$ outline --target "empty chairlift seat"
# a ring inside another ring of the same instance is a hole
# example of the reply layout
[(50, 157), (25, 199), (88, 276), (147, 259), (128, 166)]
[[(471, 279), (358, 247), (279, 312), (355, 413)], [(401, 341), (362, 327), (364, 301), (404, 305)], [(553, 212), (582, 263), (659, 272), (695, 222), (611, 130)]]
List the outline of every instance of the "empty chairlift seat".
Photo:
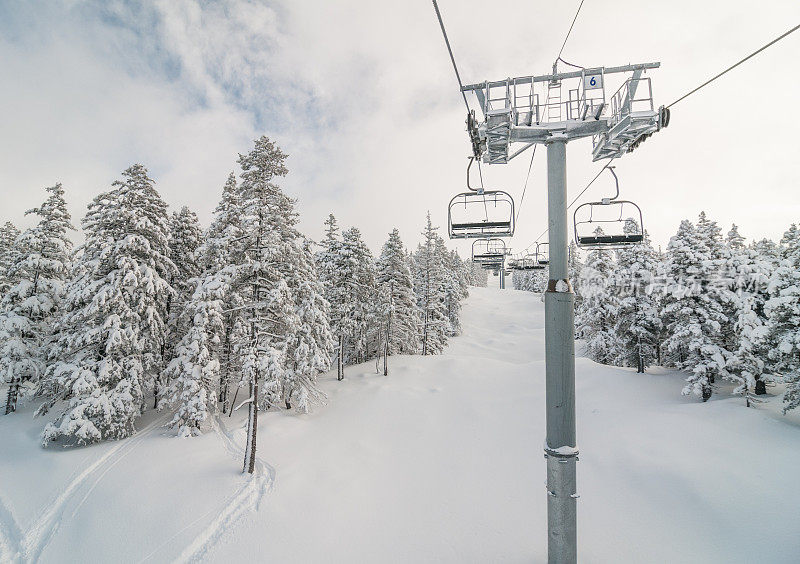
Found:
[(512, 197), (505, 191), (476, 191), (457, 194), (450, 202), (448, 209), (448, 230), (450, 239), (461, 239), (512, 236), (514, 232), (514, 203)]
[(574, 240), (579, 248), (618, 248), (642, 243), (644, 239), (643, 223), (641, 209), (635, 203), (625, 200), (604, 201), (598, 202), (591, 202), (583, 204), (576, 209), (574, 219)]

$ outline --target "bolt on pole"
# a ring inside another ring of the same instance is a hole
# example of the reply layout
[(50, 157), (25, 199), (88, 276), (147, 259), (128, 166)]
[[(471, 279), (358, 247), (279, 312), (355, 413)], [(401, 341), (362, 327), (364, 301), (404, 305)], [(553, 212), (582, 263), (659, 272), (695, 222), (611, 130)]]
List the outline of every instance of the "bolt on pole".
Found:
[(551, 140), (547, 145), (549, 244), (549, 280), (545, 298), (546, 424), (545, 458), (547, 463), (548, 559), (549, 564), (571, 564), (577, 562), (576, 489), (576, 466), (577, 456), (575, 422), (574, 306), (574, 296), (568, 275), (567, 202), (566, 177), (566, 138)]

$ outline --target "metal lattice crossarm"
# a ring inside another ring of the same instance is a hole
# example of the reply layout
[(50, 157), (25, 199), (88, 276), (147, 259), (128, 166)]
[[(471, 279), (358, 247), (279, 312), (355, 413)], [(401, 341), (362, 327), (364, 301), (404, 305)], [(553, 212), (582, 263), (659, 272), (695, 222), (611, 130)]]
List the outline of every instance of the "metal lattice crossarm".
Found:
[[(662, 107), (656, 108), (653, 102), (650, 78), (641, 76), (647, 70), (661, 67), (659, 62), (610, 67), (596, 67), (567, 72), (512, 78), (462, 86), (462, 93), (474, 92), (483, 116), (482, 121), (470, 114), (467, 127), (474, 154), (488, 164), (506, 164), (531, 144), (546, 143), (556, 138), (568, 141), (586, 137), (593, 137), (593, 160), (618, 157), (633, 150), (649, 136), (667, 125), (670, 112)], [(621, 73), (632, 73), (609, 99), (606, 95), (606, 76)], [(527, 146), (513, 153), (509, 150), (513, 143), (523, 143)]]

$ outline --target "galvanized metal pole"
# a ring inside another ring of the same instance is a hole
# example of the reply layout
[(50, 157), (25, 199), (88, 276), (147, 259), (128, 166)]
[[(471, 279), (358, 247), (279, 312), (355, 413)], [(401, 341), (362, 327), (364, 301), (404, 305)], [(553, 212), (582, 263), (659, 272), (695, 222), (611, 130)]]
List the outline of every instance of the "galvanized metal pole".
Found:
[(504, 269), (502, 268), (501, 267), (499, 275), (500, 281), (500, 289), (505, 289), (505, 278)]
[(566, 138), (551, 140), (547, 145), (549, 240), (549, 280), (545, 298), (546, 422), (545, 456), (547, 465), (548, 521), (548, 563), (553, 564), (567, 564), (577, 562), (576, 505), (576, 464), (578, 452), (576, 446), (575, 417), (574, 310), (574, 295), (568, 277), (568, 238), (566, 172)]

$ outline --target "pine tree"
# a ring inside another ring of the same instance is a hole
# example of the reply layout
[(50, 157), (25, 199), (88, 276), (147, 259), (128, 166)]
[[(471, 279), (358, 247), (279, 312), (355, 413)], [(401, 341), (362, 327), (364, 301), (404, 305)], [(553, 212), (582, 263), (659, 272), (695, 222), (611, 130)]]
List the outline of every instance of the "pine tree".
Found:
[[(620, 347), (618, 352), (617, 365), (636, 367), (638, 373), (644, 373), (646, 368), (653, 364), (657, 358), (658, 337), (661, 326), (657, 302), (652, 293), (652, 285), (657, 269), (657, 260), (648, 235), (645, 231), (643, 243), (617, 250), (617, 266), (615, 278), (616, 289), (620, 297), (616, 318), (615, 331)], [(625, 226), (625, 233), (640, 233), (640, 228), (635, 220), (627, 220)]]
[(321, 402), (325, 396), (317, 387), (317, 376), (328, 371), (334, 347), (334, 342), (330, 327), (329, 305), (324, 296), (324, 289), (317, 273), (309, 241), (297, 239), (295, 251), (295, 265), (288, 280), (289, 287), (293, 290), (297, 317), (299, 322), (296, 330), (290, 335), (287, 351), (288, 366), (282, 384), (283, 400), (287, 409), (294, 406), (297, 411), (308, 412), (312, 404)]
[(262, 405), (271, 406), (280, 396), (280, 387), (284, 377), (289, 336), (299, 325), (290, 293), (281, 269), (289, 268), (287, 246), (294, 242), (290, 238), (297, 220), (292, 201), (278, 187), (274, 180), (289, 173), (284, 161), (287, 157), (274, 142), (263, 136), (256, 141), (254, 149), (246, 155), (240, 155), (238, 162), (242, 170), (240, 189), (242, 232), (242, 252), (240, 262), (234, 266), (234, 287), (241, 293), (248, 308), (241, 310), (240, 315), (247, 315), (248, 332), (245, 339), (233, 347), (242, 360), (242, 383), (249, 387), (247, 441), (244, 465), (244, 472), (254, 473), (255, 465), (258, 411)]
[[(213, 220), (206, 234), (202, 245), (198, 252), (204, 266), (204, 283), (224, 284), (227, 288), (224, 294), (223, 314), (224, 318), (224, 329), (219, 346), (219, 380), (217, 397), (224, 412), (230, 407), (229, 388), (235, 374), (241, 374), (241, 358), (233, 354), (234, 343), (242, 340), (246, 330), (243, 320), (239, 314), (244, 304), (244, 298), (234, 288), (230, 287), (230, 273), (221, 272), (228, 266), (242, 261), (242, 245), (241, 202), (235, 174), (231, 171), (223, 188), (220, 201), (215, 209)], [(211, 282), (218, 275), (223, 278)]]
[[(195, 290), (201, 270), (200, 248), (203, 241), (202, 234), (196, 214), (184, 205), (179, 212), (173, 212), (170, 221), (169, 244), (170, 256), (177, 269), (168, 281), (176, 293), (168, 295), (165, 311), (167, 323), (167, 330), (162, 343), (161, 356), (165, 363), (169, 362), (173, 356), (174, 343), (178, 342), (188, 329), (186, 317), (183, 313), (185, 305)], [(154, 394), (154, 402), (157, 407), (161, 383), (157, 378)]]
[[(614, 268), (613, 258), (610, 251), (601, 248), (590, 251), (583, 269), (580, 286), (582, 294), (581, 305), (576, 314), (576, 324), (578, 335), (585, 340), (585, 350), (588, 357), (596, 362), (604, 364), (613, 364), (617, 358), (620, 345), (615, 329), (615, 324), (618, 312), (618, 299), (612, 292)], [(602, 230), (599, 226), (594, 233), (598, 236), (604, 235)]]
[(377, 354), (380, 326), (378, 322), (379, 304), (377, 298), (377, 288), (375, 262), (369, 249), (364, 242), (358, 229), (352, 227), (343, 233), (342, 249), (343, 257), (343, 271), (347, 293), (343, 325), (346, 337), (345, 344), (345, 361), (357, 363), (365, 362)]
[(761, 350), (761, 340), (763, 336), (766, 318), (763, 312), (767, 297), (766, 290), (773, 267), (768, 258), (762, 257), (754, 250), (745, 246), (745, 241), (739, 232), (737, 226), (733, 225), (726, 238), (726, 266), (732, 300), (729, 305), (729, 316), (733, 322), (733, 329), (725, 346), (731, 353), (726, 366), (731, 378), (738, 384), (733, 393), (744, 395), (748, 406), (755, 401), (753, 394), (760, 395), (766, 393), (765, 382), (763, 375), (765, 366), (762, 357), (766, 351)]
[(162, 370), (160, 352), (165, 326), (164, 316), (167, 299), (173, 292), (168, 282), (176, 268), (169, 259), (167, 210), (144, 166), (137, 164), (123, 172), (123, 179), (113, 182), (111, 190), (96, 197), (90, 205), (83, 222), (86, 241), (81, 247), (82, 253), (67, 288), (64, 312), (60, 322), (60, 334), (52, 356), (56, 360), (48, 369), (47, 391), (51, 396), (43, 411), (56, 400), (68, 400), (68, 405), (59, 417), (45, 428), (43, 439), (45, 444), (60, 437), (82, 444), (103, 440), (125, 438), (135, 432), (135, 421), (145, 407), (145, 393), (153, 387), (155, 378)]
[(337, 378), (340, 382), (344, 377), (344, 366), (347, 308), (349, 297), (347, 281), (348, 277), (345, 267), (343, 248), (343, 243), (338, 233), (339, 229), (335, 217), (331, 213), (325, 222), (326, 228), (325, 238), (321, 244), (322, 248), (315, 256), (315, 261), (326, 299), (329, 305), (330, 326), (336, 345)]
[(11, 268), (14, 263), (14, 257), (16, 256), (17, 242), (20, 232), (11, 222), (7, 222), (0, 227), (0, 300), (11, 286), (17, 282), (11, 278), (10, 272)]
[(765, 305), (765, 310), (768, 320), (764, 338), (765, 348), (768, 352), (767, 361), (770, 372), (782, 376), (787, 384), (784, 400), (784, 412), (800, 407), (800, 231), (794, 223), (781, 239), (781, 259), (770, 280), (769, 287), (770, 298)]
[[(0, 374), (9, 385), (5, 410), (6, 414), (15, 411), (21, 385), (25, 382), (37, 383), (46, 368), (49, 349), (52, 343), (54, 319), (58, 315), (71, 260), (72, 244), (67, 236), (68, 231), (73, 229), (64, 198), (64, 191), (60, 183), (45, 189), (50, 195), (41, 206), (26, 212), (39, 217), (39, 223), (19, 236), (11, 251), (7, 279), (17, 282), (6, 291), (0, 305)], [(14, 230), (7, 225), (6, 232), (10, 236)]]
[(216, 412), (216, 386), (219, 379), (220, 366), (218, 346), (223, 329), (225, 294), (228, 289), (227, 278), (224, 274), (216, 273), (207, 276), (198, 282), (198, 287), (185, 305), (185, 315), (191, 322), (187, 331), (175, 348), (175, 355), (165, 370), (165, 380), (167, 386), (159, 407), (174, 406), (176, 411), (168, 426), (177, 427), (179, 436), (186, 437), (200, 434), (205, 421)]
[(416, 354), (418, 345), (419, 319), (414, 292), (412, 275), (398, 229), (393, 229), (383, 247), (381, 255), (377, 263), (377, 282), (385, 291), (386, 310), (384, 316), (385, 331), (384, 344), (384, 376), (388, 373), (386, 357), (396, 354)]
[(488, 272), (482, 268), (480, 264), (476, 263), (473, 263), (471, 259), (467, 259), (466, 262), (469, 275), (468, 281), (470, 285), (477, 287), (487, 287), (488, 283)]
[(672, 363), (680, 369), (691, 372), (683, 391), (684, 396), (693, 393), (706, 401), (710, 398), (717, 377), (730, 377), (726, 367), (730, 354), (724, 347), (723, 328), (728, 322), (724, 306), (728, 290), (724, 280), (720, 278), (721, 240), (718, 227), (701, 214), (697, 229), (687, 220), (682, 221), (677, 234), (671, 238), (667, 251), (666, 267), (667, 283), (662, 308), (662, 317), (667, 325), (668, 336), (664, 345), (672, 355)]
[(416, 268), (414, 286), (421, 318), (420, 337), (422, 355), (438, 354), (442, 352), (447, 342), (448, 319), (447, 319), (445, 291), (445, 271), (441, 256), (437, 249), (438, 228), (433, 226), (428, 212), (426, 226), (422, 233), (424, 241), (418, 247), (414, 260)]

